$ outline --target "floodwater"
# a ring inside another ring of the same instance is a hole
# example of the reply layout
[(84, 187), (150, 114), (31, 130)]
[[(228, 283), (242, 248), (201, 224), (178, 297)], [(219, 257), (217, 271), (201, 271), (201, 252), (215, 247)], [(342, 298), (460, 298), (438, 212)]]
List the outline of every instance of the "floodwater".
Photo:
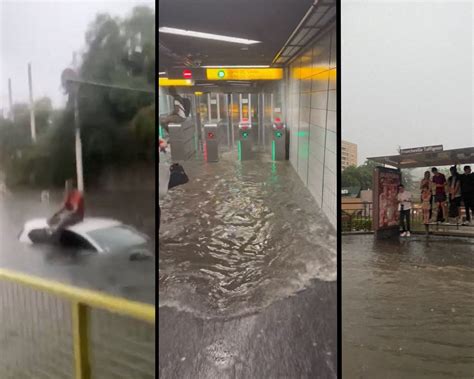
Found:
[[(139, 301), (155, 304), (155, 263), (148, 261), (129, 261), (129, 256), (125, 254), (114, 254), (100, 255), (74, 251), (44, 245), (30, 246), (20, 243), (17, 238), (25, 221), (34, 218), (48, 217), (60, 207), (63, 194), (59, 191), (50, 193), (49, 201), (41, 201), (41, 191), (24, 190), (0, 195), (0, 266), (39, 276), (105, 292)], [(97, 192), (86, 193), (86, 217), (100, 217), (113, 218), (135, 227), (152, 238), (151, 245), (154, 250), (155, 222), (155, 192)]]
[(342, 251), (342, 300), (343, 378), (472, 378), (474, 371), (474, 241), (469, 238), (425, 236), (413, 236), (407, 239), (376, 241), (372, 235), (343, 236)]
[(223, 155), (218, 163), (208, 163), (197, 161), (186, 162), (184, 166), (190, 178), (189, 183), (171, 190), (161, 205), (161, 228), (159, 242), (159, 305), (187, 311), (200, 318), (229, 318), (255, 313), (277, 300), (288, 297), (307, 287), (313, 279), (328, 281), (336, 281), (336, 233), (308, 191), (287, 161), (273, 163), (265, 156), (259, 156), (253, 161), (237, 162), (235, 152)]

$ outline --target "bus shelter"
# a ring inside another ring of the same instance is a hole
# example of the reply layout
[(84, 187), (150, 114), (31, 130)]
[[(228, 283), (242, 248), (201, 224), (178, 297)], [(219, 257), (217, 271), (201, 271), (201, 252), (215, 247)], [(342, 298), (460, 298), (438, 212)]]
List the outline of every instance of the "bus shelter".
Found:
[[(474, 147), (444, 150), (442, 145), (405, 149), (400, 149), (400, 153), (396, 155), (373, 157), (367, 159), (377, 164), (374, 170), (373, 185), (373, 227), (376, 238), (395, 237), (399, 232), (399, 216), (397, 200), (398, 187), (402, 179), (401, 169), (405, 169), (473, 164), (474, 162)], [(426, 225), (426, 232), (429, 232), (429, 225)]]

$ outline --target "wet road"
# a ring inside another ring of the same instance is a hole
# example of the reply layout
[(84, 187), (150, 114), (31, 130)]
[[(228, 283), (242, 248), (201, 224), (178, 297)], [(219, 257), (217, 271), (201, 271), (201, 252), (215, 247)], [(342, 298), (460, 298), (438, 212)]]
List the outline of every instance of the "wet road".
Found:
[[(19, 191), (0, 196), (0, 266), (83, 287), (104, 291), (108, 293), (154, 304), (156, 295), (155, 278), (155, 266), (153, 262), (147, 261), (129, 262), (128, 256), (113, 254), (100, 256), (95, 254), (87, 255), (48, 246), (30, 246), (19, 243), (17, 237), (25, 221), (38, 217), (47, 217), (59, 208), (62, 197), (60, 192), (51, 193), (49, 202), (41, 202), (40, 191)], [(103, 217), (114, 218), (131, 225), (144, 232), (154, 239), (155, 233), (154, 192), (129, 192), (115, 193), (86, 193), (86, 217)]]
[(259, 378), (292, 377), (335, 377), (336, 357), (336, 237), (335, 232), (288, 162), (271, 163), (264, 155), (256, 161), (237, 162), (230, 154), (223, 157), (219, 163), (186, 162), (185, 166), (191, 181), (184, 186), (173, 189), (163, 203), (159, 249), (159, 298), (160, 378), (215, 378), (238, 377)]
[(374, 241), (373, 235), (343, 236), (342, 270), (343, 312), (343, 378), (473, 378), (474, 369), (474, 243), (473, 239), (416, 236), (400, 241)]

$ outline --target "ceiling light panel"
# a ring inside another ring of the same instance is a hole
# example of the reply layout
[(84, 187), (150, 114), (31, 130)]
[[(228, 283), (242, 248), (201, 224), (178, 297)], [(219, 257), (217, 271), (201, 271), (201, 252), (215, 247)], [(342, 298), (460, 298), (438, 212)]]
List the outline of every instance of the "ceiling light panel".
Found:
[(160, 33), (165, 33), (184, 36), (191, 37), (221, 41), (233, 43), (249, 45), (259, 43), (261, 43), (261, 41), (252, 40), (240, 38), (221, 35), (216, 34), (206, 33), (181, 29), (166, 27), (162, 27), (158, 29)]

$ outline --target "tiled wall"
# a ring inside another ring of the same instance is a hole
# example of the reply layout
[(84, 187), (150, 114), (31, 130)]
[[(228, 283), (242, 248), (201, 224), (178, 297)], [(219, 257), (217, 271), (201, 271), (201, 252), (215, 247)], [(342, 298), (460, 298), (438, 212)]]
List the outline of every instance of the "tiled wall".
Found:
[(337, 221), (336, 163), (337, 155), (336, 107), (337, 103), (336, 88), (336, 68), (337, 56), (336, 33), (335, 28), (326, 34), (292, 63), (288, 70), (288, 126), (290, 130), (290, 161), (332, 224), (336, 227)]

